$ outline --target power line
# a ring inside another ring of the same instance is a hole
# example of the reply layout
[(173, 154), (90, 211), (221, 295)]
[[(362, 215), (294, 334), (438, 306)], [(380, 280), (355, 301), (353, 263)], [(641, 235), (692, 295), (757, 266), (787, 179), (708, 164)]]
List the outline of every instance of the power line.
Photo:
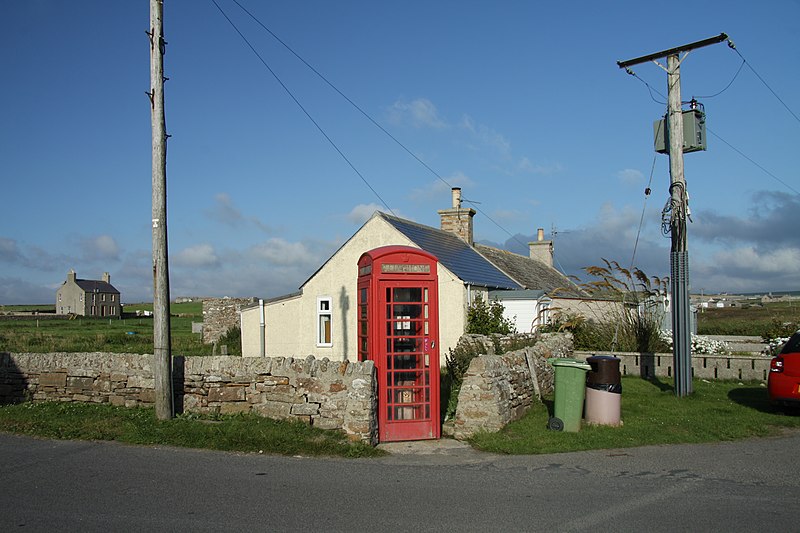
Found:
[(276, 73), (268, 64), (218, 4), (216, 0), (211, 0), (220, 12), (239, 35), (264, 66), (276, 80), (295, 103), (303, 112), (330, 144), (380, 201), (392, 215), (396, 215), (376, 190), (340, 149), (337, 145), (295, 96), (287, 86)]
[[(251, 19), (263, 29), (330, 87), (370, 122), (440, 181), (448, 187), (452, 189), (452, 185), (445, 180), (442, 176), (415, 154), (399, 140), (381, 125), (367, 112), (344, 93), (317, 69), (307, 61), (271, 30), (252, 13), (248, 10), (237, 0), (232, 0), (239, 8), (247, 14)], [(476, 202), (464, 199), (464, 201), (472, 205), (476, 211), (486, 218), (511, 238), (524, 246), (525, 244), (520, 241), (508, 230), (494, 220), (477, 206)], [(212, 0), (215, 4), (217, 0)]]
[(706, 126), (707, 131), (720, 140), (730, 148), (746, 159), (765, 173), (795, 193), (800, 195), (800, 192), (758, 163), (728, 142)]
[(728, 46), (736, 52), (743, 61), (748, 67), (776, 98), (795, 119), (797, 121), (800, 123), (800, 117), (791, 110), (788, 106), (772, 88), (767, 83), (755, 69), (742, 55), (736, 47), (732, 40), (728, 38)]
[(698, 96), (694, 96), (694, 98), (698, 98), (709, 99), (718, 96), (728, 90), (732, 85), (745, 65), (746, 61), (742, 58), (742, 62), (730, 82), (720, 91), (714, 94), (710, 95)]

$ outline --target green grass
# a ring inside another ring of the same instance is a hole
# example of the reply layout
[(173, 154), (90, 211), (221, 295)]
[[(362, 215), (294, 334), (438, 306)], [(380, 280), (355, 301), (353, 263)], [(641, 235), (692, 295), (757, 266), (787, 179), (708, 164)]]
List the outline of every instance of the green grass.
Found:
[(500, 433), (480, 433), (470, 440), (473, 446), (483, 451), (505, 454), (535, 454), (600, 449), (624, 448), (647, 445), (714, 442), (775, 435), (785, 428), (800, 428), (800, 417), (787, 415), (769, 404), (766, 388), (759, 382), (693, 381), (694, 392), (690, 397), (680, 398), (675, 396), (671, 380), (651, 381), (627, 376), (623, 380), (622, 405), (621, 410), (623, 426), (618, 428), (606, 426), (584, 426), (578, 433), (558, 432), (547, 430), (548, 406), (552, 409), (552, 402), (548, 400), (535, 406), (521, 419), (508, 425)]
[(45, 402), (0, 406), (0, 431), (29, 435), (42, 438), (111, 441), (140, 445), (158, 445), (253, 453), (314, 456), (369, 457), (384, 455), (382, 451), (360, 442), (353, 442), (339, 432), (319, 430), (301, 422), (278, 421), (252, 415), (205, 417), (194, 415), (183, 415), (167, 421), (156, 420), (153, 409), (116, 407), (105, 404), (92, 404), (61, 402)]
[(702, 309), (698, 314), (698, 335), (721, 335), (772, 336), (777, 335), (776, 325), (790, 323), (795, 325), (800, 324), (800, 301), (790, 301), (786, 302), (773, 302), (760, 306), (717, 308)]
[[(119, 353), (153, 353), (153, 318), (126, 318), (122, 319), (92, 318), (58, 319), (38, 320), (34, 318), (29, 320), (0, 320), (0, 351), (17, 352), (94, 352), (99, 351)], [(190, 316), (173, 316), (170, 321), (171, 327), (172, 350), (175, 355), (210, 355), (213, 347), (202, 343), (201, 335), (191, 333), (191, 322), (199, 320)]]
[[(134, 317), (136, 310), (152, 310), (152, 303), (125, 304), (123, 318), (98, 318), (76, 317), (72, 319), (38, 319), (34, 316), (23, 320), (0, 319), (0, 351), (20, 353), (31, 352), (37, 353), (58, 352), (89, 352), (134, 353), (144, 354), (153, 353), (153, 317)], [(212, 354), (213, 345), (203, 344), (200, 333), (192, 333), (192, 322), (202, 322), (202, 302), (187, 302), (170, 305), (170, 323), (172, 350), (174, 355), (203, 356)], [(228, 353), (237, 355), (240, 351), (240, 345), (228, 346)], [(3, 306), (7, 308), (16, 307), (15, 311), (30, 310), (36, 306)]]

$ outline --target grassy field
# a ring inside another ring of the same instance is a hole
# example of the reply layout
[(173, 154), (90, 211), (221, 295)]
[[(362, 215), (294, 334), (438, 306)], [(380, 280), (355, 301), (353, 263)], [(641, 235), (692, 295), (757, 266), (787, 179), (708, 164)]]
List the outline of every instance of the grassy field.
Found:
[[(118, 353), (153, 353), (153, 321), (151, 317), (135, 317), (136, 310), (152, 311), (152, 303), (124, 305), (124, 318), (95, 318), (77, 317), (73, 319), (38, 319), (34, 316), (23, 320), (0, 320), (0, 351), (19, 352), (89, 352), (102, 351)], [(201, 334), (192, 333), (192, 322), (202, 322), (202, 302), (189, 302), (170, 305), (172, 350), (174, 355), (211, 355), (214, 346), (202, 344)], [(17, 307), (15, 311), (28, 310), (35, 306), (4, 306), (4, 308)], [(238, 347), (231, 346), (230, 353), (238, 353)]]
[(730, 335), (767, 336), (771, 338), (789, 335), (800, 327), (800, 301), (789, 301), (768, 303), (763, 306), (717, 308), (704, 309), (698, 312), (698, 335)]

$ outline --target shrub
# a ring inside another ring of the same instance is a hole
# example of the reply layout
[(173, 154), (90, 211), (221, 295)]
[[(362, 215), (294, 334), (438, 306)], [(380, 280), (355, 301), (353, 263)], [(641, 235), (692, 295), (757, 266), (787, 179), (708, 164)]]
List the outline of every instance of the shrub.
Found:
[(661, 325), (664, 315), (663, 302), (667, 294), (668, 278), (649, 277), (637, 267), (630, 270), (623, 268), (616, 262), (603, 259), (605, 267), (593, 266), (583, 268), (587, 273), (595, 279), (578, 285), (592, 296), (618, 302), (601, 321), (579, 319), (576, 315), (563, 314), (556, 319), (560, 328), (573, 333), (576, 350), (603, 350), (653, 353), (666, 351), (667, 347), (661, 335)]
[(503, 317), (504, 306), (500, 302), (494, 301), (487, 304), (479, 294), (467, 310), (467, 318), (466, 333), (487, 335), (498, 334), (506, 334), (510, 333), (515, 329), (512, 321)]

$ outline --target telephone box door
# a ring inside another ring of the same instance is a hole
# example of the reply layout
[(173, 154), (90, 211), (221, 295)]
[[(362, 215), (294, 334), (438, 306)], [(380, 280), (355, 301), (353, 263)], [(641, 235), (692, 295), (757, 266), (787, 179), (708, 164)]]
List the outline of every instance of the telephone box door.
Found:
[[(379, 439), (384, 442), (391, 441), (435, 439), (440, 437), (439, 390), (440, 370), (438, 344), (438, 287), (435, 258), (417, 249), (402, 247), (385, 247), (365, 253), (359, 264), (361, 274), (359, 282), (359, 346), (367, 349), (360, 356), (374, 361), (377, 369), (379, 390)], [(365, 268), (371, 258), (371, 267)]]

